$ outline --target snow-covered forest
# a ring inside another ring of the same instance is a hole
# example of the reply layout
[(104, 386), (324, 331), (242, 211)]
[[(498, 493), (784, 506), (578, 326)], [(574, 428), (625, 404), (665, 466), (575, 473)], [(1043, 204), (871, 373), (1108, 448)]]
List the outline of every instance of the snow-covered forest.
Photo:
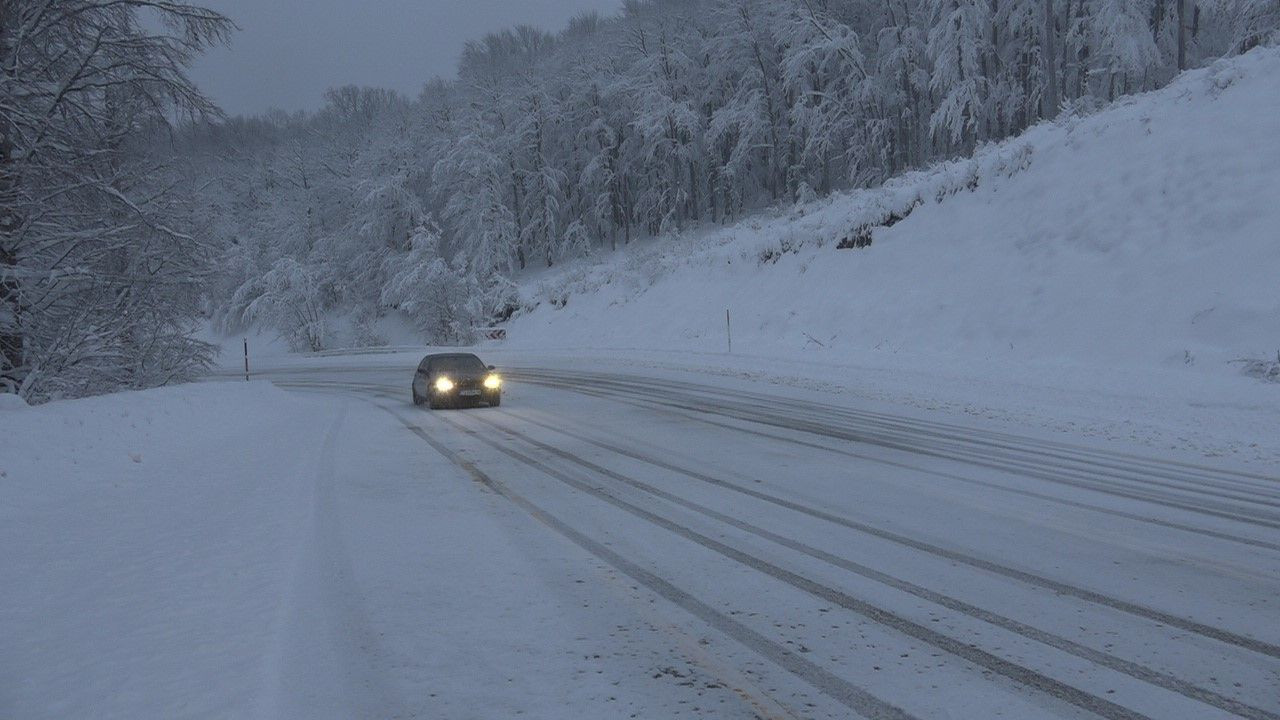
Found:
[(231, 327), (256, 319), (279, 323), (297, 348), (325, 347), (333, 307), (351, 314), (357, 339), (375, 340), (371, 320), (393, 308), (406, 309), (428, 341), (468, 341), (472, 327), (502, 318), (514, 309), (509, 277), (517, 270), (701, 223), (725, 223), (764, 205), (811, 199), (845, 187), (874, 185), (902, 171), (957, 156), (1062, 112), (1087, 112), (1118, 96), (1163, 86), (1181, 69), (1261, 43), (1280, 22), (1280, 2), (1262, 1), (1076, 0), (629, 0), (617, 17), (581, 16), (555, 35), (524, 26), (469, 42), (459, 62), (456, 81), (431, 80), (413, 100), (375, 88), (343, 87), (329, 91), (323, 111), (306, 115), (272, 114), (199, 127), (183, 144), (197, 174), (206, 178), (210, 231), (227, 249), (227, 269), (212, 309)]
[[(229, 330), (252, 322), (275, 326), (300, 350), (328, 345), (335, 316), (350, 320), (357, 342), (377, 343), (376, 318), (402, 310), (431, 343), (468, 342), (477, 326), (503, 319), (518, 308), (512, 278), (519, 270), (705, 223), (727, 223), (754, 209), (812, 199), (843, 188), (875, 185), (901, 172), (960, 155), (1059, 114), (1084, 114), (1121, 95), (1158, 88), (1182, 70), (1274, 40), (1280, 24), (1279, 0), (629, 0), (615, 16), (582, 15), (556, 34), (521, 26), (467, 43), (454, 80), (429, 79), (416, 99), (378, 88), (334, 87), (319, 112), (219, 118), (180, 72), (192, 53), (223, 39), (230, 28), (218, 15), (163, 0), (41, 2), (5, 0), (0, 36), (0, 192), (5, 200), (0, 225), (0, 378), (32, 399), (162, 382), (199, 365), (208, 350), (186, 338), (193, 319), (203, 314)], [(163, 15), (171, 33), (157, 36), (138, 23), (139, 12)]]

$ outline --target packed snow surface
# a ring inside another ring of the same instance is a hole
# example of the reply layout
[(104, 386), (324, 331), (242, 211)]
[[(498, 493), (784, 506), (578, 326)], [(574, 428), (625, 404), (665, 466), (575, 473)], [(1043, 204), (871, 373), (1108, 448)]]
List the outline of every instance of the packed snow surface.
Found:
[[(1039, 125), (1011, 141), (980, 149), (975, 157), (912, 173), (877, 189), (842, 194), (788, 211), (748, 218), (729, 226), (693, 229), (534, 275), (524, 284), (528, 304), (537, 306), (510, 323), (511, 344), (521, 347), (597, 347), (726, 351), (729, 310), (734, 352), (895, 365), (905, 356), (988, 376), (1002, 363), (1046, 363), (1065, 368), (1174, 368), (1213, 374), (1240, 374), (1244, 359), (1276, 360), (1280, 337), (1280, 49), (1263, 49), (1184, 75), (1164, 90), (1121, 100), (1100, 113)], [(837, 244), (864, 229), (873, 241), (869, 248), (837, 249)]]
[[(737, 703), (731, 690), (677, 685), (690, 672), (664, 632), (652, 627), (652, 611), (519, 509), (481, 487), (404, 427), (425, 419), (404, 397), (381, 408), (356, 387), (312, 396), (277, 389), (265, 381), (231, 381), (117, 394), (0, 411), (0, 710), (3, 720), (139, 719), (473, 717), (599, 718), (604, 709), (668, 718), (699, 702)], [(417, 358), (400, 356), (402, 366), (373, 377), (397, 385), (410, 375)], [(747, 710), (720, 711), (716, 717), (751, 717)], [(327, 381), (353, 378), (339, 366)]]
[(309, 490), (306, 484), (325, 428), (289, 397), (264, 382), (222, 386), (191, 386), (59, 402), (0, 415), (0, 588), (0, 636), (5, 637), (0, 655), (0, 716), (16, 718), (250, 716), (261, 702), (284, 593)]

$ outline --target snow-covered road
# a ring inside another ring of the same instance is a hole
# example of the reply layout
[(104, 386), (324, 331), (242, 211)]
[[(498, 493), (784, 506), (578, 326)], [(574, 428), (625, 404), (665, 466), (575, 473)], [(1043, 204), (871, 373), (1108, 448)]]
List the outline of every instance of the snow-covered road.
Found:
[(413, 356), (300, 361), (266, 373), (278, 386), (324, 400), (339, 424), (322, 450), (312, 541), (294, 580), (294, 609), (278, 653), (279, 684), (268, 716), (533, 717), (1206, 718), (1280, 718), (1280, 480), (1263, 472), (1165, 460), (1128, 448), (872, 410), (821, 393), (671, 373), (511, 365), (502, 408), (431, 412), (407, 400)]

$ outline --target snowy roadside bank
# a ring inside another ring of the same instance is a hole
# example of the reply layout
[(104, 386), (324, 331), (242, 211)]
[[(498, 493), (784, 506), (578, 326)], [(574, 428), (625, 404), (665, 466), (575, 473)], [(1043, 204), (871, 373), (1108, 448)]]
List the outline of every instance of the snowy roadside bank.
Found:
[[(1280, 350), (1280, 258), (1275, 242), (1280, 214), (1274, 195), (1280, 180), (1280, 49), (1265, 48), (1185, 74), (1163, 90), (1121, 100), (1096, 114), (1033, 127), (1021, 136), (979, 149), (974, 156), (895, 178), (880, 188), (852, 191), (806, 205), (766, 212), (729, 225), (694, 228), (524, 276), (521, 289), (526, 308), (508, 324), (508, 338), (521, 347), (624, 347), (705, 352), (726, 351), (729, 314), (735, 351), (776, 356), (847, 358), (917, 356), (973, 366), (1030, 364), (1194, 370), (1209, 375), (1241, 375), (1247, 362), (1272, 363)], [(866, 246), (840, 250), (851, 234), (865, 236)]]
[(60, 402), (0, 412), (0, 584), (5, 589), (0, 608), (0, 633), (5, 639), (0, 658), (0, 717), (251, 717), (270, 699), (272, 644), (281, 631), (281, 610), (307, 516), (317, 453), (334, 414), (260, 382), (241, 384), (199, 384)]

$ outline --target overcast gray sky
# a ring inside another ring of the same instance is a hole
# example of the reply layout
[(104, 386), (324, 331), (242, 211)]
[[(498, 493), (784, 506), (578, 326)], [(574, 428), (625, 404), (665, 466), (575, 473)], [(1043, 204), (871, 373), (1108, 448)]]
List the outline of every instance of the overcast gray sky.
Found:
[(322, 103), (322, 93), (328, 87), (352, 83), (388, 87), (415, 97), (425, 80), (437, 75), (453, 78), (463, 42), (490, 32), (523, 23), (558, 31), (573, 15), (592, 9), (611, 15), (621, 7), (621, 0), (203, 0), (199, 3), (228, 15), (241, 27), (229, 49), (217, 49), (196, 61), (191, 77), (230, 114), (253, 114), (275, 106), (286, 110), (315, 109)]

